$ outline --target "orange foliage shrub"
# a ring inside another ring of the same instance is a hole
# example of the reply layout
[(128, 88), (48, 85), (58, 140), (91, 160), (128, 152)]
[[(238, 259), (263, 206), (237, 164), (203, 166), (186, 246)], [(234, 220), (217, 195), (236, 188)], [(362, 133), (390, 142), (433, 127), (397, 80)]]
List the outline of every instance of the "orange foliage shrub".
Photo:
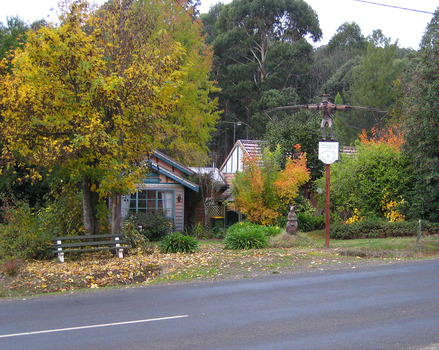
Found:
[(310, 173), (306, 166), (306, 154), (298, 152), (296, 159), (288, 158), (285, 170), (281, 170), (277, 160), (280, 150), (278, 149), (273, 153), (266, 149), (262, 157), (250, 156), (244, 156), (243, 161), (243, 171), (237, 174), (234, 183), (235, 203), (237, 207), (247, 218), (251, 222), (264, 225), (270, 225), (275, 224), (279, 216), (279, 209), (284, 207), (287, 204), (293, 204), (298, 192), (299, 187), (310, 180)]
[(359, 136), (361, 143), (365, 145), (375, 145), (379, 143), (384, 143), (388, 145), (393, 147), (395, 150), (399, 150), (403, 143), (405, 143), (405, 139), (403, 133), (400, 129), (399, 124), (395, 124), (391, 126), (388, 126), (384, 129), (379, 131), (376, 127), (371, 128), (372, 136), (370, 139), (365, 131), (364, 128), (362, 132)]

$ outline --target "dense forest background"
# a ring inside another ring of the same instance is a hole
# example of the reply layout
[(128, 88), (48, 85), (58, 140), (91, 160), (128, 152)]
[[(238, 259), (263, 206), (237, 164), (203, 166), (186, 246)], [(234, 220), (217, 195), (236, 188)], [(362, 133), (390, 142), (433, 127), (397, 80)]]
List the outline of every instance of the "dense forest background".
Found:
[[(284, 129), (293, 124), (299, 138), (318, 129), (319, 117), (315, 114), (296, 113), (292, 110), (266, 112), (277, 107), (320, 102), (319, 94), (327, 93), (338, 103), (371, 108), (338, 114), (335, 127), (336, 137), (343, 145), (350, 145), (356, 140), (363, 129), (370, 130), (374, 126), (381, 127), (390, 121), (394, 122), (401, 118), (401, 111), (396, 110), (397, 98), (401, 88), (399, 82), (413, 70), (419, 57), (419, 52), (400, 47), (377, 28), (372, 35), (365, 37), (357, 23), (342, 23), (327, 45), (316, 48), (311, 44), (320, 40), (322, 34), (316, 13), (303, 1), (276, 1), (266, 2), (238, 0), (226, 5), (219, 4), (211, 8), (209, 13), (201, 15), (206, 34), (206, 41), (213, 46), (214, 54), (214, 63), (212, 78), (216, 80), (221, 90), (218, 94), (219, 106), (223, 113), (211, 146), (212, 157), (221, 161), (235, 140), (242, 138), (260, 139), (271, 138), (278, 128)], [(376, 109), (386, 110), (390, 113), (378, 113)]]

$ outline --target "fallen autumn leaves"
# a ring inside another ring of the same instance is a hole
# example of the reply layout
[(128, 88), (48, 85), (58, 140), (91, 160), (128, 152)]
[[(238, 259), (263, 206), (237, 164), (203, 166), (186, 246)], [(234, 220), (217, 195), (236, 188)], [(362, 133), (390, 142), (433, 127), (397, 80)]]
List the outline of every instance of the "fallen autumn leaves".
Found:
[(137, 257), (133, 255), (120, 260), (117, 258), (102, 254), (92, 254), (82, 256), (79, 260), (67, 261), (64, 263), (60, 263), (55, 260), (49, 261), (39, 261), (25, 262), (23, 267), (18, 275), (14, 277), (3, 276), (0, 280), (1, 291), (0, 296), (13, 296), (17, 294), (24, 295), (52, 292), (68, 291), (85, 288), (96, 288), (104, 286), (120, 285), (144, 282), (152, 279), (160, 273), (160, 269), (158, 265), (146, 258)]
[(20, 296), (54, 292), (63, 292), (89, 288), (98, 288), (108, 286), (144, 284), (154, 282), (167, 282), (183, 280), (253, 277), (268, 274), (297, 271), (301, 269), (318, 269), (340, 267), (355, 267), (360, 260), (364, 263), (371, 263), (357, 257), (339, 256), (336, 249), (323, 249), (305, 248), (301, 249), (271, 248), (260, 250), (236, 251), (224, 250), (222, 244), (207, 244), (202, 246), (200, 252), (193, 254), (161, 254), (156, 251), (152, 254), (144, 254), (136, 252), (119, 259), (107, 252), (90, 254), (84, 254), (77, 258), (67, 256), (66, 263), (60, 263), (55, 260), (49, 261), (37, 261), (25, 262), (17, 276), (11, 277), (0, 274), (0, 297)]

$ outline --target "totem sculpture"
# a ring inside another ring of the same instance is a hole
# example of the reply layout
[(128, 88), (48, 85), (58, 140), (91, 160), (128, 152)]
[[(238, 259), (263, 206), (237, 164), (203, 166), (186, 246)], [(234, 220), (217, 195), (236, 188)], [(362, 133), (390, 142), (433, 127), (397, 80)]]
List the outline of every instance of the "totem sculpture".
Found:
[(292, 235), (293, 235), (297, 234), (298, 228), (298, 221), (297, 216), (295, 212), (295, 206), (291, 206), (290, 211), (288, 214), (288, 221), (286, 227), (286, 233)]

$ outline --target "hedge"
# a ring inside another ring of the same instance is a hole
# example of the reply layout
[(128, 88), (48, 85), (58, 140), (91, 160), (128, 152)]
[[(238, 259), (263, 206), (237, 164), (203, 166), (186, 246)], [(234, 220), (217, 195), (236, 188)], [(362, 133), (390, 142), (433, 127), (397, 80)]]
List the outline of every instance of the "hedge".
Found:
[[(365, 220), (363, 221), (355, 222), (351, 224), (335, 224), (330, 227), (330, 237), (336, 239), (360, 239), (375, 238), (398, 237), (403, 237), (416, 236), (418, 231), (418, 221), (390, 222), (382, 220)], [(438, 233), (439, 229), (439, 223), (422, 222), (422, 228), (423, 232), (434, 233)]]

